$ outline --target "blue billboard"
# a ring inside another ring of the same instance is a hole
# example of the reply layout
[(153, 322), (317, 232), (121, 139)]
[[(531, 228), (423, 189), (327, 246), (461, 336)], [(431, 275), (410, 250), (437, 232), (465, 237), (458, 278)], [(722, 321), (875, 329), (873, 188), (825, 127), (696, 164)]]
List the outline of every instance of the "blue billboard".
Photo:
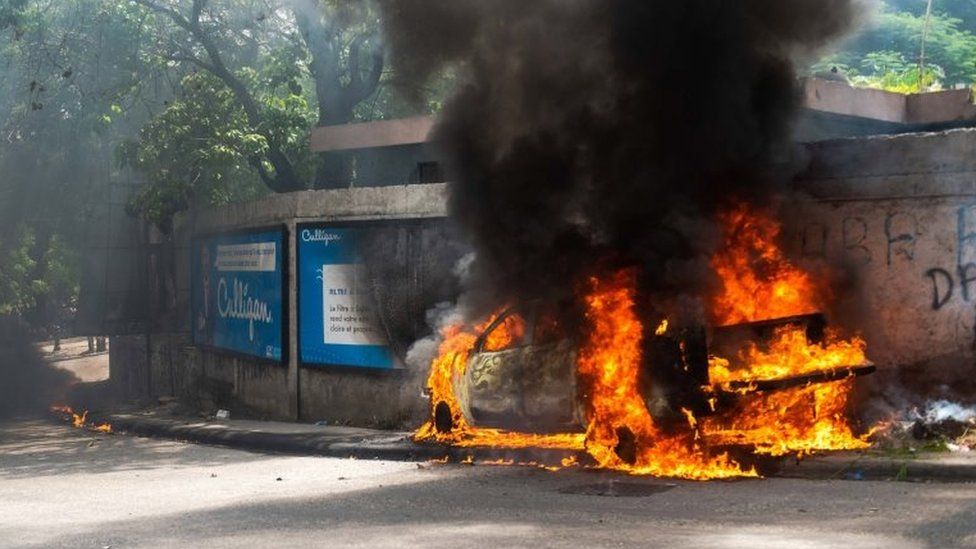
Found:
[(359, 250), (366, 229), (334, 226), (322, 224), (311, 225), (301, 224), (297, 229), (298, 267), (298, 315), (300, 360), (303, 364), (312, 365), (391, 369), (396, 366), (385, 335), (378, 321), (374, 297)]
[(285, 232), (282, 228), (202, 237), (195, 239), (191, 247), (192, 305), (191, 327), (194, 344), (281, 362), (283, 358), (284, 326), (286, 325), (284, 292), (285, 254)]

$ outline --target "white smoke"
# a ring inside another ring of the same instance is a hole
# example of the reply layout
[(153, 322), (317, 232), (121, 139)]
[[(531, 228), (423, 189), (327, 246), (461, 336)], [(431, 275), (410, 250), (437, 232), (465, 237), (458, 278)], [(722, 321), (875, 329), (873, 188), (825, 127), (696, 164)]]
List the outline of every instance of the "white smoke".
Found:
[[(405, 359), (406, 363), (412, 371), (421, 372), (427, 372), (434, 359), (443, 340), (442, 333), (443, 328), (453, 325), (462, 324), (465, 320), (465, 300), (463, 295), (456, 304), (447, 302), (438, 303), (426, 313), (426, 321), (432, 331), (431, 335), (414, 342), (408, 350)], [(472, 252), (461, 257), (452, 268), (452, 273), (460, 282), (463, 287), (467, 287), (467, 283), (471, 273), (471, 267), (475, 260), (476, 254)]]
[(915, 412), (916, 418), (921, 420), (928, 424), (939, 423), (948, 420), (952, 420), (964, 423), (971, 423), (976, 422), (976, 407), (965, 407), (957, 403), (946, 400), (936, 400), (928, 403), (922, 412)]

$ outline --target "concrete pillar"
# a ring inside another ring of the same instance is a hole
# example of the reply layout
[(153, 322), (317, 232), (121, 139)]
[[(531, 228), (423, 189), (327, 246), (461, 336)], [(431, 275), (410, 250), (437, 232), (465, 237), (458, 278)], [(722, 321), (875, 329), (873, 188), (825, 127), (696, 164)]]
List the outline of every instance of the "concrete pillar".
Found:
[(295, 421), (301, 420), (300, 405), (298, 331), (297, 250), (296, 219), (290, 219), (287, 223), (287, 254), (286, 258), (287, 272), (287, 298), (286, 303), (288, 322), (287, 359), (288, 376), (287, 374), (288, 410), (289, 417)]

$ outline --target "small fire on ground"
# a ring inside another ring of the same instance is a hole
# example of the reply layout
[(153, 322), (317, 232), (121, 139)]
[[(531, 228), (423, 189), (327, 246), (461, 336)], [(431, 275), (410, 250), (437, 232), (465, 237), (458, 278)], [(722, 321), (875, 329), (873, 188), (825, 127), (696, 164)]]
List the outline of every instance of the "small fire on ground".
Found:
[(95, 432), (112, 433), (112, 426), (108, 423), (101, 423), (93, 422), (88, 420), (88, 411), (86, 410), (80, 414), (75, 412), (70, 406), (58, 405), (51, 405), (50, 411), (59, 415), (66, 421), (70, 422), (74, 428), (84, 429)]
[[(758, 476), (756, 469), (740, 460), (743, 449), (752, 456), (802, 455), (822, 451), (866, 448), (868, 434), (857, 434), (850, 418), (850, 397), (854, 384), (854, 367), (870, 368), (864, 340), (826, 327), (813, 338), (809, 326), (799, 322), (773, 323), (764, 341), (745, 341), (728, 356), (707, 353), (707, 384), (697, 387), (707, 404), (705, 412), (682, 407), (679, 425), (661, 425), (650, 410), (647, 385), (642, 383), (646, 333), (637, 312), (637, 272), (631, 268), (589, 277), (578, 287), (587, 327), (575, 351), (575, 376), (584, 424), (578, 432), (522, 432), (476, 425), (464, 411), (468, 388), (459, 389), (480, 334), (486, 334), (481, 351), (503, 349), (524, 335), (527, 320), (516, 314), (494, 323), (501, 311), (475, 326), (451, 325), (443, 328), (439, 353), (432, 363), (427, 387), (431, 398), (431, 418), (415, 433), (415, 440), (467, 447), (559, 449), (587, 453), (595, 466), (635, 474), (686, 478), (698, 480)], [(763, 326), (766, 320), (813, 317), (830, 300), (830, 291), (811, 274), (790, 262), (776, 243), (782, 227), (773, 217), (740, 205), (720, 218), (726, 240), (710, 262), (724, 286), (708, 303), (713, 326)], [(655, 337), (668, 337), (673, 329), (665, 318), (653, 331)], [(681, 341), (680, 352), (685, 371), (690, 371), (690, 352)]]

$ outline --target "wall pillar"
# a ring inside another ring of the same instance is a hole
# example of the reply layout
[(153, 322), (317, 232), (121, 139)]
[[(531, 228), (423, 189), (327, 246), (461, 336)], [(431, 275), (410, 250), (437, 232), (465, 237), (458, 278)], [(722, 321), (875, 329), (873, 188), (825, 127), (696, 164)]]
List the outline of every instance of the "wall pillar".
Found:
[(297, 267), (297, 248), (296, 221), (292, 219), (287, 222), (287, 252), (286, 256), (287, 268), (287, 298), (286, 303), (288, 319), (287, 362), (288, 371), (287, 376), (288, 410), (289, 417), (295, 421), (301, 420), (300, 407), (298, 330)]

